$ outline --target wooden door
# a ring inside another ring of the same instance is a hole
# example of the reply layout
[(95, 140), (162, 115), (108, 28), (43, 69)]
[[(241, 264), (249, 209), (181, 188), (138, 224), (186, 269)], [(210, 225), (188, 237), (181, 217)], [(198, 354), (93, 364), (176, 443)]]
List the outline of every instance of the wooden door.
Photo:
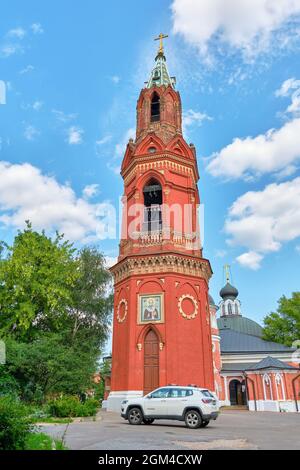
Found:
[(146, 335), (144, 343), (144, 395), (159, 387), (159, 340), (154, 330), (150, 329)]

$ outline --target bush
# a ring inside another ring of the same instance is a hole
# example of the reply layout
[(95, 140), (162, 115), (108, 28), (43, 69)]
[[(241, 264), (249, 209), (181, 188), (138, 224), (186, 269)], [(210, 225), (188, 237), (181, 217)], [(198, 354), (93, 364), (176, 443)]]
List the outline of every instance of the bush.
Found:
[(26, 439), (32, 427), (30, 418), (28, 416), (28, 410), (22, 403), (10, 397), (5, 396), (0, 398), (0, 450), (17, 450), (24, 449)]
[(65, 417), (79, 417), (94, 416), (99, 408), (99, 404), (98, 400), (92, 399), (88, 399), (82, 404), (77, 396), (64, 396), (63, 397), (50, 401), (48, 405), (48, 409), (51, 416), (64, 418)]
[(17, 382), (13, 376), (9, 374), (5, 369), (4, 371), (4, 366), (0, 366), (0, 396), (10, 396), (16, 398), (18, 397), (20, 390), (19, 386)]
[(28, 450), (65, 450), (67, 449), (64, 444), (61, 440), (53, 439), (49, 436), (43, 433), (37, 433), (33, 432), (28, 434), (26, 440), (25, 445), (25, 449)]

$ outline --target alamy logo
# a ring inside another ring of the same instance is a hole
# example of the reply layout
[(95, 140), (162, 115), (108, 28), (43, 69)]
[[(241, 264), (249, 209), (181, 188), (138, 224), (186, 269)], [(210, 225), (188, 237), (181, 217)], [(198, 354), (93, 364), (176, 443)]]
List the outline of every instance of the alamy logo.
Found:
[(6, 103), (6, 85), (4, 81), (0, 80), (0, 105), (5, 105)]

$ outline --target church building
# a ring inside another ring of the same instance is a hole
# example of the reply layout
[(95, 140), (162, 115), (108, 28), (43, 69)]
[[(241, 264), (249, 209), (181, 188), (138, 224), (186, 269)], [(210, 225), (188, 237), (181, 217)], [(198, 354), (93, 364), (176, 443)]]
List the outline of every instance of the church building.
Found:
[[(289, 366), (291, 351), (284, 349), (273, 350), (276, 346), (270, 343), (270, 349), (261, 350), (262, 338), (258, 325), (242, 316), (238, 293), (228, 282), (221, 292), (222, 300), (218, 308), (208, 293), (210, 279), (212, 272), (209, 260), (203, 257), (198, 214), (200, 199), (197, 185), (199, 178), (195, 146), (187, 143), (182, 132), (182, 108), (180, 95), (175, 86), (175, 78), (169, 75), (162, 41), (165, 36), (161, 34), (158, 39), (159, 45), (153, 69), (138, 98), (136, 110), (136, 138), (129, 140), (120, 171), (124, 182), (122, 230), (117, 263), (110, 269), (114, 279), (114, 314), (111, 376), (109, 380), (109, 392), (106, 404), (107, 410), (119, 411), (122, 399), (142, 396), (158, 387), (169, 384), (194, 385), (214, 390), (223, 404), (245, 403), (245, 393), (250, 407), (260, 409), (262, 388), (258, 382), (262, 373), (265, 397), (269, 397), (271, 387), (266, 380), (274, 382), (274, 395), (287, 398), (292, 396), (293, 380), (297, 372), (293, 366)], [(221, 319), (216, 319), (217, 309), (221, 311)], [(268, 356), (267, 364), (259, 361)]]
[[(300, 411), (300, 373), (296, 350), (281, 344), (264, 340), (262, 327), (256, 322), (242, 315), (241, 304), (238, 298), (238, 291), (230, 282), (229, 267), (225, 265), (226, 271), (226, 284), (220, 291), (221, 300), (218, 307), (209, 295), (214, 363), (215, 391), (220, 401), (220, 405), (245, 407), (253, 411)], [(221, 313), (217, 319), (217, 311)]]

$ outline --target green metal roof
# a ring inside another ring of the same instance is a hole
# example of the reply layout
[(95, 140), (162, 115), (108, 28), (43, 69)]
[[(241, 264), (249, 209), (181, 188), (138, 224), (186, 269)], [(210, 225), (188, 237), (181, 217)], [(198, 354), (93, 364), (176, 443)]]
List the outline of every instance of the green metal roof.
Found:
[(151, 73), (150, 79), (149, 80), (147, 84), (147, 88), (150, 88), (156, 86), (160, 86), (164, 85), (166, 86), (171, 85), (174, 89), (175, 87), (175, 79), (174, 77), (170, 77), (167, 67), (166, 62), (166, 58), (164, 54), (159, 52), (156, 57), (155, 60), (155, 65)]
[(225, 316), (217, 319), (217, 322), (219, 330), (232, 330), (237, 332), (255, 336), (262, 337), (262, 327), (257, 323), (249, 318), (235, 315), (231, 316)]

